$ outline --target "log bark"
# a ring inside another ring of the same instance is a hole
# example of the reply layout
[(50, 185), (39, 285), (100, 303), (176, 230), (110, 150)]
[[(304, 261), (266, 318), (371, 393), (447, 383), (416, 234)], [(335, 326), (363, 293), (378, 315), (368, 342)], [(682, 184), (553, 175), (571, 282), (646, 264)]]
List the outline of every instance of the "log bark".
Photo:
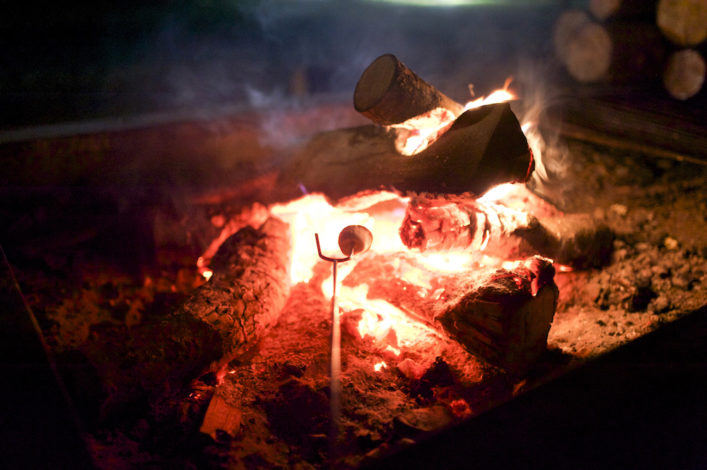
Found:
[(663, 81), (665, 88), (671, 96), (679, 100), (686, 100), (698, 94), (702, 88), (705, 80), (706, 66), (705, 61), (697, 50), (689, 49), (684, 49), (673, 53), (669, 58), (663, 76)]
[(410, 200), (400, 232), (403, 243), (410, 248), (434, 251), (460, 250), (499, 256), (505, 259), (512, 259), (538, 254), (552, 259), (559, 263), (579, 268), (598, 267), (608, 264), (613, 246), (613, 233), (606, 225), (597, 223), (589, 216), (582, 214), (567, 214), (544, 218), (540, 220), (528, 212), (509, 208), (499, 204), (484, 204), (467, 197), (431, 198), (417, 195)]
[(656, 0), (590, 0), (589, 5), (589, 9), (593, 16), (602, 21), (613, 19), (643, 18), (647, 19), (655, 17), (656, 5)]
[(354, 93), (354, 108), (375, 123), (383, 125), (397, 124), (437, 108), (441, 107), (451, 110), (456, 116), (462, 113), (463, 106), (445, 95), (434, 87), (423, 80), (401, 62), (393, 54), (386, 54), (377, 58), (365, 69), (356, 86)]
[(270, 218), (257, 230), (247, 226), (225, 241), (213, 258), (210, 266), (214, 273), (211, 279), (197, 290), (180, 308), (175, 315), (196, 320), (204, 325), (219, 338), (217, 350), (223, 355), (242, 351), (258, 341), (266, 330), (276, 322), (289, 293), (290, 236), (287, 224), (276, 218)]
[(394, 149), (395, 131), (375, 126), (367, 126), (323, 133), (316, 136), (297, 154), (281, 174), (278, 185), (280, 190), (291, 197), (299, 193), (301, 184), (310, 192), (319, 192), (336, 201), (363, 191), (395, 188), (399, 191), (446, 193), (470, 192), (478, 195), (501, 182), (526, 181), (533, 169), (533, 160), (520, 124), (506, 102), (467, 111), (460, 116), (445, 134), (426, 149), (413, 156), (403, 156)]
[(660, 0), (658, 4), (656, 20), (658, 26), (664, 35), (671, 41), (680, 46), (686, 47), (698, 45), (704, 41), (707, 37), (707, 4), (702, 0)]
[(589, 23), (578, 30), (567, 46), (566, 68), (569, 74), (578, 81), (585, 83), (605, 81), (613, 83), (632, 83), (658, 80), (665, 53), (665, 48), (660, 33), (653, 25), (646, 23), (613, 23), (605, 26), (595, 23)]
[(515, 372), (524, 372), (546, 351), (547, 337), (556, 307), (559, 292), (554, 282), (554, 269), (550, 261), (537, 257), (528, 259), (511, 270), (474, 270), (452, 275), (435, 275), (429, 281), (430, 288), (421, 288), (406, 281), (400, 274), (409, 269), (419, 271), (420, 267), (414, 255), (403, 253), (396, 255), (396, 263), (387, 262), (378, 254), (363, 259), (343, 281), (344, 286), (369, 285), (368, 298), (384, 299), (399, 308), (411, 317), (456, 340), (472, 353), (491, 363)]

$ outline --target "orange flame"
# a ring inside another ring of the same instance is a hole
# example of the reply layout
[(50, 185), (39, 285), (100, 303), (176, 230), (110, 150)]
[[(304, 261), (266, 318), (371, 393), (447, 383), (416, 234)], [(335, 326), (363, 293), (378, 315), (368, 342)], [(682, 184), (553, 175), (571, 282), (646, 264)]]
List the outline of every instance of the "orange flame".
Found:
[[(395, 144), (399, 153), (408, 156), (415, 155), (428, 147), (442, 135), (453, 123), (457, 116), (451, 111), (445, 108), (439, 107), (428, 112), (410, 119), (404, 122), (390, 126), (398, 132)], [(513, 78), (509, 77), (504, 84), (503, 88), (495, 90), (490, 94), (468, 102), (464, 105), (464, 111), (477, 108), (485, 105), (501, 103), (516, 99), (516, 95), (508, 89)], [(470, 91), (474, 88), (470, 86)]]
[[(337, 243), (339, 233), (345, 226), (354, 224), (366, 226), (373, 234), (372, 253), (391, 254), (410, 250), (401, 242), (399, 231), (410, 199), (391, 192), (381, 191), (349, 202), (344, 206), (332, 206), (322, 194), (310, 194), (288, 203), (271, 205), (265, 212), (282, 219), (289, 224), (292, 250), (291, 259), (291, 279), (293, 283), (309, 282), (313, 279), (316, 265), (321, 262), (315, 246), (314, 234), (318, 232), (323, 253), (332, 256), (341, 256)], [(384, 300), (368, 298), (369, 285), (361, 284), (355, 287), (338, 285), (337, 300), (340, 308), (345, 311), (364, 310), (357, 329), (361, 339), (370, 338), (380, 345), (386, 359), (393, 360), (402, 354), (402, 349), (413, 345), (434, 348), (440, 343), (440, 334), (420, 322), (411, 320), (405, 311)], [(417, 288), (420, 296), (435, 301), (443, 295), (444, 289), (435, 286), (434, 279), (442, 274), (463, 272), (479, 267), (515, 269), (522, 262), (504, 259), (504, 253), (490, 253), (489, 233), (478, 233), (480, 242), (472, 250), (416, 253), (417, 267), (395, 266), (397, 278)], [(401, 137), (398, 149), (403, 154), (412, 155), (424, 149), (450, 126), (456, 117), (451, 111), (440, 108), (396, 126)], [(530, 204), (538, 212), (556, 210), (528, 191), (524, 184), (504, 184), (494, 187), (475, 202), (490, 208), (500, 204), (508, 210), (525, 211)], [(226, 223), (222, 232), (197, 262), (199, 270), (207, 280), (214, 274), (208, 267), (209, 260), (224, 240), (242, 226), (260, 224), (264, 218), (263, 212), (252, 210), (253, 220), (243, 217), (235, 223)], [(509, 90), (510, 82), (509, 78), (502, 89), (467, 103), (464, 110), (515, 99), (515, 95)], [(356, 267), (357, 258), (339, 265), (339, 279), (344, 279)], [(332, 296), (332, 278), (321, 281), (321, 290), (325, 296)], [(373, 365), (375, 372), (388, 366), (384, 360)], [(558, 272), (566, 272), (572, 268), (557, 265)], [(527, 122), (522, 130), (527, 131), (533, 126)], [(391, 255), (394, 265), (397, 257)]]

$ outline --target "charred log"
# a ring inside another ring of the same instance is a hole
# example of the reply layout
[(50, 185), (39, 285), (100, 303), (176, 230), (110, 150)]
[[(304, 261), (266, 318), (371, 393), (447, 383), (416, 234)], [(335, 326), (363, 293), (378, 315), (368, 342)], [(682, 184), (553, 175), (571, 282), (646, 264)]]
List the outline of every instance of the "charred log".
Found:
[(613, 234), (607, 226), (597, 223), (589, 216), (578, 214), (568, 214), (540, 219), (526, 212), (513, 209), (497, 204), (484, 204), (470, 198), (460, 197), (432, 198), (417, 195), (410, 200), (400, 232), (403, 243), (410, 248), (437, 251), (458, 250), (491, 254), (502, 253), (504, 257), (519, 258), (538, 253), (561, 263), (580, 268), (608, 264), (613, 244)]
[(648, 97), (624, 92), (621, 94), (604, 92), (569, 98), (560, 105), (549, 108), (546, 116), (541, 125), (545, 131), (559, 129), (560, 133), (568, 138), (597, 144), (613, 149), (627, 150), (638, 154), (661, 158), (667, 158), (704, 165), (707, 160), (707, 136), (704, 131), (705, 114), (700, 106), (680, 106), (670, 99), (654, 96)]
[(289, 290), (289, 257), (290, 247), (288, 225), (278, 219), (270, 218), (257, 230), (250, 227), (245, 227), (225, 241), (212, 260), (211, 267), (214, 273), (210, 281), (198, 289), (179, 309), (176, 316), (195, 319), (205, 325), (218, 336), (221, 353), (226, 354), (241, 351), (256, 342), (268, 328), (275, 323), (287, 298)]
[(392, 54), (386, 54), (379, 57), (370, 64), (363, 73), (356, 86), (354, 94), (354, 108), (377, 124), (388, 125), (400, 123), (439, 107), (446, 108), (458, 116), (463, 110), (463, 106), (445, 95), (419, 77)]
[(371, 256), (361, 261), (343, 281), (344, 286), (369, 285), (368, 297), (387, 300), (415, 320), (423, 322), (432, 328), (460, 342), (467, 350), (491, 363), (515, 372), (522, 372), (532, 365), (546, 349), (547, 337), (555, 310), (559, 291), (554, 283), (554, 268), (549, 260), (537, 257), (528, 259), (511, 270), (501, 269), (493, 271), (470, 271), (453, 275), (434, 275), (429, 280), (429, 289), (423, 289), (407, 282), (401, 273), (408, 269), (419, 270), (419, 261), (409, 254), (400, 254), (394, 264), (386, 262), (379, 256)]
[(279, 185), (282, 191), (289, 196), (297, 195), (301, 184), (310, 192), (319, 192), (336, 201), (362, 191), (394, 188), (400, 191), (447, 193), (469, 192), (479, 194), (500, 183), (526, 180), (532, 171), (533, 162), (526, 138), (516, 117), (507, 103), (486, 106), (463, 113), (444, 135), (423, 151), (413, 156), (403, 156), (394, 149), (395, 131), (373, 126), (368, 126), (332, 131), (317, 135), (303, 148), (281, 175)]

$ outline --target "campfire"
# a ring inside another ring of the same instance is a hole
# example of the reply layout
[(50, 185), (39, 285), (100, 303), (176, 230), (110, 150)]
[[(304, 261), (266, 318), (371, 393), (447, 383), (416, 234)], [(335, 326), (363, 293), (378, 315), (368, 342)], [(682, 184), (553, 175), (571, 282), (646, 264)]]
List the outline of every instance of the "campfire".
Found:
[[(408, 438), (443, 428), (485, 408), (471, 392), (523, 377), (546, 351), (548, 334), (559, 299), (554, 273), (606, 263), (612, 250), (613, 234), (607, 227), (583, 216), (567, 215), (528, 190), (525, 184), (543, 157), (533, 152), (514, 112), (498, 95), (514, 98), (506, 89), (462, 107), (422, 80), (391, 54), (376, 59), (364, 72), (354, 94), (355, 108), (374, 121), (373, 125), (316, 134), (277, 179), (276, 203), (252, 205), (229, 223), (199, 259), (200, 272), (208, 280), (179, 310), (175, 317), (189, 324), (189, 354), (200, 367), (217, 360), (222, 371), (200, 429), (217, 440), (222, 433), (242, 439), (244, 452), (260, 447), (249, 425), (270, 421), (271, 431), (319, 462), (357, 464), (368, 450), (383, 451), (383, 422), (391, 418)], [(384, 401), (386, 417), (370, 415), (364, 420), (372, 429), (354, 423), (380, 385), (411, 392), (397, 405)], [(351, 448), (351, 438), (365, 443)], [(297, 190), (306, 194), (287, 200)]]
[[(51, 347), (83, 362), (70, 385), (94, 426), (88, 446), (96, 457), (137, 464), (164, 463), (150, 455), (178, 455), (197, 466), (215, 468), (358, 467), (376, 463), (439, 432), (467, 422), (589, 359), (655, 328), (658, 316), (679, 315), (663, 294), (669, 289), (698, 292), (684, 306), (704, 299), (699, 276), (680, 265), (698, 266), (704, 259), (664, 234), (655, 245), (632, 249), (627, 240), (654, 219), (619, 204), (571, 213), (536, 188), (550, 171), (538, 122), (519, 111), (510, 80), (499, 90), (464, 104), (454, 101), (414, 73), (396, 57), (387, 53), (373, 61), (363, 72), (354, 91), (353, 108), (373, 123), (318, 132), (279, 163), (276, 171), (255, 177), (230, 192), (235, 209), (219, 201), (198, 202), (201, 218), (184, 232), (203, 241), (197, 252), (179, 251), (189, 265), (169, 281), (153, 275), (132, 291), (116, 277), (107, 282), (105, 298), (90, 289), (46, 310), (52, 324)], [(177, 225), (163, 222), (157, 213), (154, 239), (176, 239)], [(92, 325), (75, 313), (104, 303), (111, 307)], [(634, 255), (636, 269), (624, 274), (618, 261)], [(147, 305), (161, 305), (166, 312), (155, 314)], [(643, 312), (641, 317), (628, 317), (620, 312)]]

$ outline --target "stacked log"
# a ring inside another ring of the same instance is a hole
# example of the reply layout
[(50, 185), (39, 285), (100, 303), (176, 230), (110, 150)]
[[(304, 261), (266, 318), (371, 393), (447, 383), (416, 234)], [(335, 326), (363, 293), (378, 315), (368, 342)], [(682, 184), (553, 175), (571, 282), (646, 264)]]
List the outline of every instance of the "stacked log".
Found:
[(342, 282), (344, 286), (368, 285), (368, 299), (385, 299), (416, 321), (421, 321), (433, 329), (456, 340), (469, 351), (490, 363), (516, 373), (525, 373), (546, 350), (547, 337), (554, 314), (559, 293), (554, 281), (554, 268), (548, 260), (538, 257), (530, 258), (511, 269), (470, 271), (449, 275), (436, 275), (429, 281), (435, 292), (426, 292), (405, 280), (401, 272), (420, 269), (418, 257), (407, 253), (398, 253), (394, 264), (380, 255), (366, 256)]
[(564, 11), (556, 20), (553, 39), (556, 55), (571, 77), (581, 83), (635, 84), (641, 82), (658, 82), (661, 78), (666, 90), (674, 99), (685, 100), (698, 94), (704, 82), (705, 73), (704, 60), (698, 47), (707, 37), (707, 4), (702, 0), (663, 0), (657, 1), (629, 0), (589, 0), (586, 10), (576, 9)]
[(440, 107), (450, 110), (457, 117), (463, 110), (463, 106), (445, 95), (419, 77), (392, 54), (386, 54), (377, 58), (365, 69), (356, 86), (354, 93), (354, 106), (356, 110), (376, 123), (383, 125), (397, 124)]
[(656, 15), (657, 19), (657, 25), (663, 33), (670, 41), (679, 46), (687, 47), (696, 46), (703, 42), (707, 39), (707, 4), (702, 0), (660, 0), (658, 4)]

